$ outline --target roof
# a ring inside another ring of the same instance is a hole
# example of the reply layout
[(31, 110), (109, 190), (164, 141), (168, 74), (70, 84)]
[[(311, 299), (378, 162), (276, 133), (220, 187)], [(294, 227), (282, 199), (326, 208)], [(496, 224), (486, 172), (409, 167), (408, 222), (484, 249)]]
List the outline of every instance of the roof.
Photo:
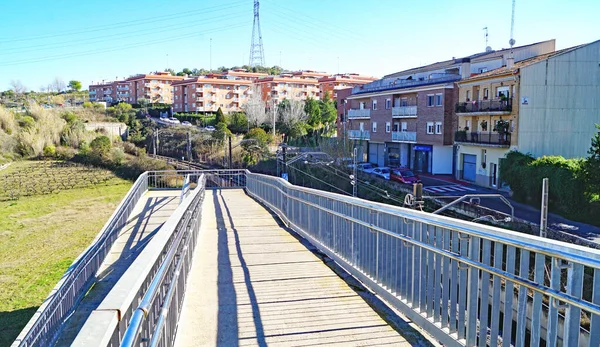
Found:
[(230, 70), (224, 73), (224, 74), (228, 75), (237, 76), (246, 76), (259, 77), (268, 76), (268, 74), (266, 73), (257, 73), (244, 71), (234, 70)]
[(304, 79), (297, 77), (284, 77), (274, 76), (270, 76), (268, 77), (262, 78), (255, 81), (255, 83), (279, 82), (297, 83), (304, 84), (318, 84), (318, 80), (314, 79)]
[(374, 77), (358, 76), (352, 76), (354, 75), (348, 76), (335, 75), (333, 76), (329, 76), (318, 79), (319, 83), (334, 81), (346, 82), (351, 83), (356, 83), (365, 84), (376, 80), (378, 79)]
[(126, 79), (126, 81), (130, 81), (142, 79), (155, 79), (170, 80), (174, 80), (178, 81), (186, 78), (182, 76), (173, 76), (169, 74), (158, 73), (156, 74), (140, 74)]
[(566, 53), (572, 51), (586, 45), (580, 45), (572, 47), (540, 55), (514, 63), (512, 67), (505, 66), (479, 74), (477, 74), (466, 79), (463, 79), (460, 83), (498, 76), (517, 73), (521, 68), (526, 66), (534, 64), (552, 57), (558, 55)]
[(182, 81), (178, 81), (171, 84), (174, 86), (179, 85), (183, 85), (196, 83), (200, 83), (221, 84), (232, 85), (241, 84), (248, 85), (252, 84), (252, 81), (240, 79), (236, 79), (214, 78), (198, 76), (193, 78), (186, 79)]
[[(416, 73), (425, 72), (432, 70), (436, 70), (445, 68), (453, 66), (459, 63), (463, 58), (454, 59), (438, 62), (431, 64), (405, 70), (397, 72), (384, 76), (384, 78), (396, 77), (398, 75), (412, 74)], [(502, 56), (510, 51), (510, 48), (504, 48), (502, 49), (488, 52), (484, 52), (476, 53), (466, 57), (472, 60), (478, 61), (497, 58)], [(550, 40), (542, 41), (526, 45), (515, 47), (512, 49), (524, 48), (552, 41), (555, 39)]]

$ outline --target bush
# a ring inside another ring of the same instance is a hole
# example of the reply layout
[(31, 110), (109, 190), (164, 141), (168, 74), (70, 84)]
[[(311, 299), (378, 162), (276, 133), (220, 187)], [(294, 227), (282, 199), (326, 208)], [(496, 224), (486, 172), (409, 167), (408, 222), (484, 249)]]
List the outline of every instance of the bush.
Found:
[(146, 156), (140, 156), (130, 161), (118, 168), (116, 173), (121, 177), (126, 179), (135, 180), (141, 174), (146, 171), (174, 170), (174, 168), (165, 162), (161, 160), (157, 160)]
[(252, 128), (244, 137), (244, 139), (256, 139), (259, 146), (264, 146), (269, 142), (270, 138), (269, 136), (263, 129), (259, 128)]
[(132, 143), (130, 142), (123, 142), (122, 145), (124, 152), (132, 155), (139, 156), (140, 154), (140, 148), (139, 148)]
[(94, 152), (96, 155), (101, 156), (106, 156), (109, 152), (111, 148), (111, 143), (110, 139), (106, 136), (102, 135), (97, 137), (90, 143), (90, 147), (93, 153)]
[(53, 145), (48, 145), (44, 147), (43, 152), (44, 157), (54, 157), (56, 154), (56, 147)]
[(220, 107), (219, 108), (216, 113), (216, 117), (215, 120), (216, 124), (223, 123), (228, 124), (228, 121)]
[(71, 160), (77, 153), (77, 151), (70, 147), (60, 146), (56, 148), (56, 158), (62, 160)]
[(125, 158), (125, 154), (123, 150), (120, 148), (116, 147), (111, 149), (111, 158), (112, 164), (116, 166), (120, 166), (122, 165)]

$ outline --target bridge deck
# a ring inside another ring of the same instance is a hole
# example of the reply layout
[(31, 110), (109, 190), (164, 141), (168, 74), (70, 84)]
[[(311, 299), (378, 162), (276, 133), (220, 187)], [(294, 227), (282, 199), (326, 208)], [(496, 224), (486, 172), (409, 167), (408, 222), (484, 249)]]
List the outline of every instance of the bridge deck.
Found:
[(90, 291), (83, 299), (73, 314), (66, 323), (64, 328), (57, 342), (57, 346), (70, 345), (73, 341), (91, 313), (102, 301), (155, 234), (178, 206), (180, 191), (150, 191), (138, 201), (127, 223), (112, 246), (109, 253), (100, 267), (98, 279)]
[(231, 346), (302, 345), (379, 346), (383, 345), (404, 346), (411, 345), (403, 336), (385, 321), (343, 280), (283, 227), (276, 220), (267, 210), (240, 190), (208, 190), (203, 206), (201, 231), (192, 266), (175, 344), (177, 346)]

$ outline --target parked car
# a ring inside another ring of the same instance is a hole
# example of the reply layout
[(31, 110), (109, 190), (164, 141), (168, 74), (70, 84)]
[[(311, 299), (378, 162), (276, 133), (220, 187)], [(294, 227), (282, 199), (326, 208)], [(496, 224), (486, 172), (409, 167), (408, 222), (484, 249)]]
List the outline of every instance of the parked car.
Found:
[(384, 179), (389, 180), (390, 180), (390, 172), (391, 170), (387, 167), (376, 167), (370, 172), (373, 174)]
[(180, 123), (182, 124), (180, 125), (187, 126), (192, 126), (192, 124), (188, 121), (184, 121)]
[(205, 130), (210, 131), (214, 131), (215, 129), (215, 127), (213, 126), (207, 126), (206, 125)]
[(160, 116), (160, 120), (161, 118), (163, 120), (168, 118), (168, 115), (166, 114), (161, 114)]
[(421, 181), (418, 176), (413, 173), (410, 169), (406, 168), (394, 168), (392, 169), (391, 170), (390, 179), (401, 183), (409, 184), (420, 183)]
[(170, 118), (169, 119), (170, 123), (176, 124), (180, 124), (180, 121), (177, 119), (172, 117)]
[(360, 163), (358, 164), (357, 165), (357, 170), (360, 171), (367, 173), (371, 173), (377, 166), (375, 164), (369, 163)]

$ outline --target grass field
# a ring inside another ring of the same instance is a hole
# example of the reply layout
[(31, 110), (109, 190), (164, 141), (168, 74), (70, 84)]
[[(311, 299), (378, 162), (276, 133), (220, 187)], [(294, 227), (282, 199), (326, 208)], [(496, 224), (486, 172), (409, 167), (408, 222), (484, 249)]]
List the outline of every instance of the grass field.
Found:
[[(9, 346), (75, 258), (89, 245), (131, 186), (131, 182), (113, 176), (100, 183), (58, 191), (43, 195), (24, 196), (12, 201), (0, 201), (0, 346)], [(19, 162), (0, 172), (0, 177), (36, 166), (36, 162)], [(29, 170), (31, 176), (35, 177), (35, 170)], [(47, 171), (38, 174), (51, 174), (53, 170)]]

